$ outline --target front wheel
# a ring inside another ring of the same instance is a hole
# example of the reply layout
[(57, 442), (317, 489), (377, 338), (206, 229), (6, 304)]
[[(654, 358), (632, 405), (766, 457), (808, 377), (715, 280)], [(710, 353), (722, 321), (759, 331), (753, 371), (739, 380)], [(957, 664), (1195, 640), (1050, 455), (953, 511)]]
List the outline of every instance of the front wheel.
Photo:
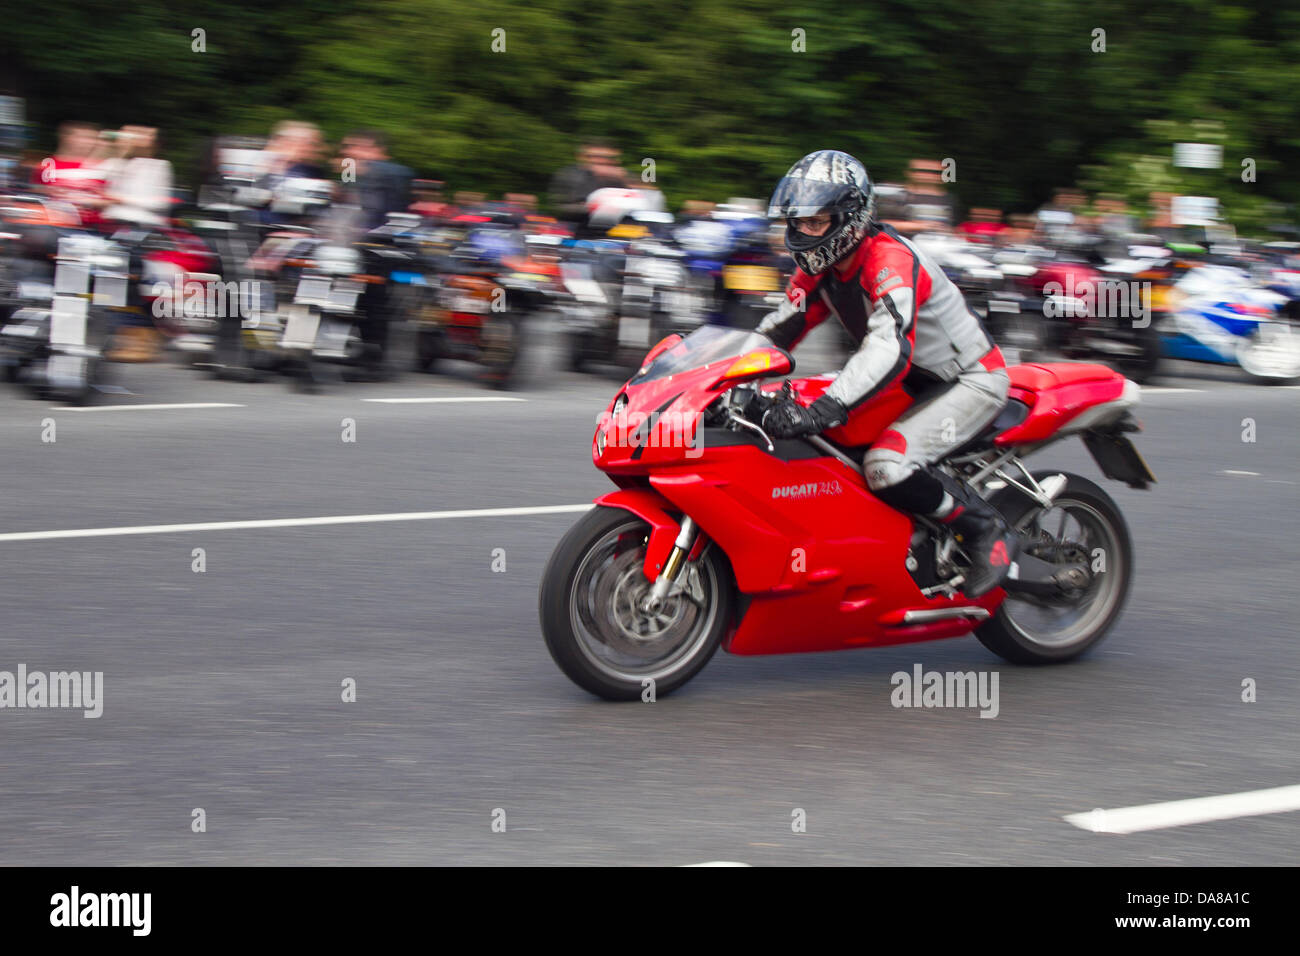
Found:
[(680, 687), (701, 670), (716, 651), (730, 621), (735, 593), (727, 561), (714, 547), (707, 548), (701, 558), (681, 571), (685, 589), (667, 598), (656, 614), (641, 611), (641, 601), (653, 585), (642, 572), (650, 525), (623, 509), (598, 506), (584, 516), (559, 543), (544, 572), (539, 593), (539, 614), (546, 645), (553, 659), (569, 678), (590, 693), (612, 700), (642, 700), (651, 689), (656, 697)]
[(1279, 323), (1264, 324), (1250, 337), (1242, 342), (1237, 351), (1238, 365), (1257, 384), (1287, 385), (1295, 382), (1300, 376), (1300, 334), (1290, 326)]
[[(1076, 475), (1066, 474), (1067, 482), (1048, 509), (1043, 509), (1016, 490), (1008, 486), (989, 498), (1027, 541), (1035, 541), (1036, 556), (1059, 564), (1081, 564), (1089, 568), (1089, 581), (1085, 587), (1048, 599), (1009, 593), (993, 616), (976, 630), (976, 636), (988, 649), (1014, 664), (1062, 663), (1079, 656), (1103, 639), (1120, 615), (1130, 588), (1134, 568), (1132, 541), (1124, 518), (1112, 499), (1095, 483)], [(1056, 472), (1038, 472), (1033, 476), (1039, 481)]]

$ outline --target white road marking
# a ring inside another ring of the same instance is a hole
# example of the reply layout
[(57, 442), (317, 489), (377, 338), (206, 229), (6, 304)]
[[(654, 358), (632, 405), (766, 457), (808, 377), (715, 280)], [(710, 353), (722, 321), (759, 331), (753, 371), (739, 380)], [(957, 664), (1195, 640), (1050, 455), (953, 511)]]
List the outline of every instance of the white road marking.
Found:
[(136, 404), (93, 406), (58, 406), (52, 410), (83, 412), (122, 411), (129, 410), (161, 410), (203, 408), (224, 408), (247, 407), (243, 404), (211, 402), (213, 403), (181, 403), (159, 404)]
[(540, 515), (582, 512), (594, 507), (590, 503), (566, 505), (482, 509), (328, 516), (298, 518), (205, 522), (195, 523), (112, 527), (7, 533), (0, 534), (0, 542), (156, 534), (185, 533), (191, 532), (315, 526), (421, 520)]
[(473, 396), (471, 397), (425, 397), (403, 398), (374, 398), (362, 399), (366, 402), (396, 404), (437, 403), (503, 402), (524, 402), (528, 399), (516, 397), (498, 396)]
[(710, 861), (702, 863), (686, 864), (679, 865), (683, 867), (751, 867), (751, 865), (743, 862), (729, 861)]
[(1202, 393), (1206, 390), (1201, 389), (1174, 387), (1157, 387), (1141, 386), (1141, 394), (1163, 394), (1186, 393)]
[(1222, 470), (1217, 474), (1233, 476), (1240, 476), (1259, 477), (1260, 473), (1251, 471), (1233, 470)]
[(1107, 810), (1099, 809), (1065, 816), (1065, 820), (1077, 827), (1095, 832), (1123, 834), (1242, 817), (1300, 810), (1300, 787), (1295, 785), (1268, 789)]

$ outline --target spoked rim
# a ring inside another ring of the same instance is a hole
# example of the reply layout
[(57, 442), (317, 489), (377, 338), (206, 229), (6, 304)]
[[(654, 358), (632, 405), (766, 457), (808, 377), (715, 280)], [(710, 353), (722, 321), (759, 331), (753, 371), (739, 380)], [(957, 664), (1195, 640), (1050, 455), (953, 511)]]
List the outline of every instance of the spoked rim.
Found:
[(652, 586), (643, 571), (647, 537), (644, 524), (630, 520), (607, 531), (590, 546), (572, 578), (569, 597), (569, 611), (577, 646), (592, 665), (608, 677), (622, 681), (662, 680), (690, 662), (706, 646), (718, 613), (720, 586), (710, 561), (700, 560), (681, 573), (698, 575), (698, 603), (687, 591), (666, 597), (659, 611), (651, 615), (640, 610), (640, 603)]
[[(1120, 532), (1108, 517), (1086, 502), (1063, 497), (1055, 502), (1053, 508), (1034, 513), (1032, 521), (1020, 530), (1031, 537), (1043, 533), (1048, 534), (1062, 552), (1062, 563), (1083, 562), (1090, 570), (1090, 581), (1084, 588), (1051, 601), (1037, 600), (1018, 595), (1009, 595), (1002, 605), (1003, 616), (1008, 626), (1028, 642), (1058, 651), (1089, 640), (1099, 627), (1103, 627), (1122, 598), (1128, 569)], [(1105, 570), (1092, 571), (1097, 549), (1101, 549)]]

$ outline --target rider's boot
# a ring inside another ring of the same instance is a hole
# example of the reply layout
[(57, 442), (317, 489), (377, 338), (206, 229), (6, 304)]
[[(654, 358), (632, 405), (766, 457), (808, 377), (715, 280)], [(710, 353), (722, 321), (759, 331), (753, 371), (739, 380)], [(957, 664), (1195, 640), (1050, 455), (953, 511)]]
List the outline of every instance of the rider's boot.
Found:
[(919, 468), (896, 484), (873, 489), (877, 497), (899, 510), (922, 516), (950, 527), (970, 561), (970, 568), (961, 589), (968, 597), (976, 598), (1001, 585), (1007, 576), (1018, 549), (1018, 537), (999, 513), (965, 482), (937, 469)]
[(969, 597), (978, 598), (1004, 583), (1017, 552), (1019, 538), (1000, 513), (965, 482), (943, 472), (934, 472), (946, 491), (944, 501), (934, 518), (954, 531), (957, 540), (970, 560), (970, 568), (962, 590)]

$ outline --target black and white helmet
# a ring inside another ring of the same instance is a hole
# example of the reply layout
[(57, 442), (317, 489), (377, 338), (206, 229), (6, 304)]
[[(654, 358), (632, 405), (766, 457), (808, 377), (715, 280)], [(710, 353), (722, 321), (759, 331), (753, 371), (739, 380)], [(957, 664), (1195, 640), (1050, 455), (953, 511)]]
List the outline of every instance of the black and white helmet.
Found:
[[(819, 274), (853, 251), (867, 234), (875, 216), (875, 191), (866, 169), (857, 159), (842, 151), (821, 150), (809, 154), (794, 164), (778, 184), (770, 201), (767, 217), (787, 221), (785, 245), (802, 271), (810, 275)], [(822, 236), (811, 236), (797, 230), (789, 220), (823, 214), (831, 215), (831, 226)]]

